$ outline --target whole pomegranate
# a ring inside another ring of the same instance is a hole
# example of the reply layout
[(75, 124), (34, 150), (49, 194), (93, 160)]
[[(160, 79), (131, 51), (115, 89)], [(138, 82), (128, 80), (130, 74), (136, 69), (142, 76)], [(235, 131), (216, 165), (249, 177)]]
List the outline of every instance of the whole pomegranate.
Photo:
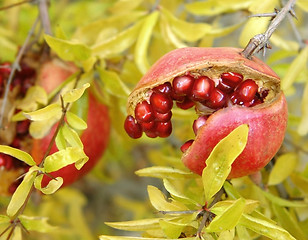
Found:
[[(108, 144), (110, 129), (110, 121), (107, 107), (96, 99), (93, 93), (90, 90), (87, 95), (88, 101), (87, 129), (83, 131), (80, 137), (83, 143), (85, 152), (89, 159), (87, 163), (78, 171), (73, 164), (68, 166), (50, 174), (54, 177), (61, 176), (64, 181), (63, 186), (69, 185), (82, 177), (92, 169), (103, 154)], [(22, 98), (30, 86), (34, 85), (35, 81), (44, 88), (49, 93), (78, 69), (72, 64), (64, 63), (57, 59), (53, 59), (43, 64), (38, 73), (32, 67), (31, 76), (29, 68), (25, 68), (29, 74), (23, 74), (23, 69), (14, 77), (11, 91), (10, 92), (8, 104), (10, 104), (11, 95), (14, 95), (14, 98)], [(0, 134), (1, 144), (9, 145), (31, 153), (35, 161), (39, 164), (47, 150), (50, 141), (56, 129), (56, 124), (52, 129), (48, 135), (41, 139), (34, 139), (30, 136), (29, 131), (30, 120), (26, 120), (16, 123), (12, 122), (8, 123), (11, 127)], [(0, 154), (0, 195), (12, 194), (22, 180), (14, 181), (21, 175), (28, 170), (28, 166), (10, 156), (4, 154)], [(6, 62), (0, 70), (0, 79), (6, 80), (10, 70), (9, 66)], [(50, 177), (44, 176), (42, 185), (45, 186), (50, 181)], [(54, 143), (50, 153), (54, 153), (58, 150)], [(1, 89), (0, 85), (0, 94), (2, 94)]]
[(196, 48), (192, 47), (173, 50), (157, 61), (138, 83), (128, 99), (127, 107), (128, 115), (123, 126), (131, 138), (140, 138), (144, 132), (149, 137), (168, 137), (172, 131), (172, 125), (171, 121), (173, 102), (178, 108), (185, 109), (195, 107), (197, 116), (192, 125), (196, 138), (189, 140), (181, 146), (183, 154), (182, 161), (190, 170), (200, 175), (206, 165), (205, 161), (219, 141), (240, 125), (249, 124), (248, 142), (244, 150), (234, 162), (228, 178), (235, 178), (251, 174), (263, 168), (273, 157), (279, 149), (283, 140), (287, 123), (287, 106), (285, 98), (280, 88), (280, 78), (265, 63), (255, 57), (250, 60), (241, 55), (241, 49), (233, 48)]

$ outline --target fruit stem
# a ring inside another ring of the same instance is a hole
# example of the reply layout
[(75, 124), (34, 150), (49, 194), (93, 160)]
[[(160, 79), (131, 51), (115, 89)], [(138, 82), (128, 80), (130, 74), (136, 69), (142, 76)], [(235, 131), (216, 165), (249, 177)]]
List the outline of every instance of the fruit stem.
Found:
[(263, 49), (264, 50), (269, 47), (268, 41), (273, 33), (277, 28), (278, 26), (282, 21), (289, 13), (294, 17), (295, 17), (293, 10), (293, 5), (295, 4), (296, 0), (289, 0), (286, 4), (274, 17), (265, 33), (256, 35), (252, 38), (251, 38), (249, 42), (245, 48), (242, 52), (243, 56), (244, 56), (249, 59), (255, 54), (259, 52), (259, 51)]

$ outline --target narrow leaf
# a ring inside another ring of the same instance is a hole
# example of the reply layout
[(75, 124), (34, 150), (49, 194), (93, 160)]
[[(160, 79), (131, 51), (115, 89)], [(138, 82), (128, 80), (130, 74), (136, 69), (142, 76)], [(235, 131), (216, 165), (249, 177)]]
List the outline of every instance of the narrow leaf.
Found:
[(10, 223), (11, 219), (6, 215), (0, 215), (0, 225), (3, 224), (5, 224)]
[(66, 103), (71, 103), (76, 101), (83, 95), (85, 90), (91, 86), (89, 85), (91, 84), (87, 83), (85, 84), (81, 87), (79, 88), (73, 89), (65, 93), (62, 97), (63, 97), (63, 101)]
[(48, 99), (46, 91), (41, 87), (39, 86), (31, 86), (27, 91), (26, 95), (22, 100), (21, 102), (17, 104), (17, 107), (22, 110), (25, 111), (33, 111), (37, 109), (38, 105), (38, 103), (41, 104), (45, 105), (48, 103)]
[(53, 103), (55, 104), (51, 104), (43, 108), (36, 111), (25, 113), (23, 113), (25, 117), (33, 121), (43, 121), (54, 117), (59, 115), (60, 116), (62, 112), (62, 109), (59, 104)]
[(67, 142), (71, 147), (82, 148), (83, 148), (83, 144), (79, 136), (76, 131), (75, 131), (69, 127), (65, 124), (62, 128), (62, 133), (64, 137)]
[(291, 176), (292, 181), (293, 181), (296, 186), (297, 187), (306, 195), (304, 196), (308, 196), (308, 179), (298, 174), (294, 173), (292, 173)]
[(206, 166), (203, 171), (202, 176), (205, 197), (205, 201), (210, 201), (211, 198), (220, 190), (224, 183), (231, 170), (231, 166), (234, 161), (241, 153), (244, 149), (247, 143), (248, 135), (249, 130), (248, 125), (244, 124), (235, 129), (227, 136), (218, 143), (212, 151), (210, 155), (206, 161)]
[(154, 167), (150, 167), (138, 170), (135, 173), (139, 176), (147, 177), (151, 177), (162, 178), (162, 179), (167, 178), (193, 178), (195, 175), (187, 171), (185, 171), (177, 169), (170, 167), (152, 166)]
[(83, 130), (87, 128), (87, 123), (82, 119), (75, 114), (71, 112), (67, 112), (66, 114), (66, 118), (69, 125), (73, 128), (79, 130)]
[(299, 201), (290, 201), (279, 197), (274, 195), (269, 192), (262, 191), (263, 195), (269, 200), (273, 203), (279, 206), (290, 207), (304, 207), (304, 208), (308, 206), (308, 203)]
[(30, 169), (25, 175), (23, 180), (17, 188), (13, 195), (9, 204), (7, 208), (7, 215), (11, 217), (15, 216), (17, 213), (21, 208), (26, 200), (27, 197), (33, 185), (34, 180), (37, 174), (37, 171), (33, 170), (31, 172), (31, 167)]
[(1, 152), (14, 157), (21, 161), (25, 162), (28, 165), (32, 166), (36, 165), (36, 163), (30, 154), (19, 149), (15, 148), (5, 145), (0, 145), (0, 152)]
[(66, 61), (84, 61), (88, 59), (91, 55), (91, 51), (90, 48), (83, 44), (83, 43), (60, 39), (45, 34), (44, 37), (48, 45), (57, 53), (59, 57)]
[(268, 185), (273, 185), (281, 183), (283, 181), (292, 173), (296, 166), (298, 161), (298, 155), (295, 153), (290, 152), (282, 155), (278, 157), (272, 170), (269, 176)]
[(308, 112), (307, 108), (308, 100), (308, 83), (306, 83), (304, 89), (304, 91), (301, 104), (301, 111), (302, 109), (301, 115), (301, 119), (297, 129), (298, 134), (302, 136), (306, 135), (308, 132), (308, 122), (307, 124), (308, 118)]
[(270, 222), (271, 221), (266, 221), (261, 219), (255, 218), (251, 216), (244, 214), (243, 215), (241, 219), (240, 218), (239, 224), (261, 235), (263, 235), (271, 239), (278, 240), (296, 240), (291, 234), (284, 229), (277, 225)]
[(150, 201), (154, 208), (158, 210), (159, 211), (183, 211), (188, 209), (184, 206), (186, 205), (177, 204), (174, 202), (168, 202), (165, 197), (163, 193), (157, 188), (149, 185), (148, 188), (148, 193)]
[(244, 211), (245, 205), (245, 199), (241, 198), (237, 200), (231, 205), (220, 215), (215, 217), (214, 219), (209, 225), (206, 229), (207, 232), (219, 232), (233, 229), (238, 223)]
[(88, 161), (88, 157), (85, 154), (82, 148), (70, 147), (69, 147), (64, 150), (59, 151), (51, 155), (47, 156), (44, 163), (44, 171), (48, 173), (56, 171), (64, 167), (73, 163), (75, 163), (75, 165), (78, 170)]
[(23, 226), (24, 227), (29, 231), (34, 231), (38, 232), (45, 233), (51, 232), (56, 230), (58, 228), (51, 226), (48, 222), (47, 223), (48, 219), (44, 217), (31, 217), (23, 215), (20, 215), (18, 218)]
[(155, 218), (151, 219), (146, 219), (129, 221), (117, 222), (105, 222), (105, 224), (111, 227), (122, 230), (131, 231), (144, 231), (152, 229), (158, 229), (160, 228), (159, 221), (162, 219), (160, 218)]
[(57, 135), (55, 139), (56, 147), (57, 145), (58, 150), (64, 150), (67, 146), (68, 148), (64, 135), (63, 136), (62, 126), (59, 130)]
[(44, 175), (42, 174), (35, 178), (34, 184), (35, 188), (42, 192), (42, 193), (47, 194), (52, 194), (54, 193), (62, 186), (63, 182), (63, 178), (59, 177), (55, 178), (56, 179), (51, 179), (46, 187), (41, 187), (41, 185)]
[[(149, 238), (137, 237), (133, 237), (117, 236), (110, 236), (103, 235), (99, 236), (99, 239), (102, 240), (162, 240), (167, 238)], [(184, 239), (188, 240), (195, 240), (198, 238), (194, 237), (188, 237)], [(177, 239), (172, 239), (168, 238), (168, 240), (179, 240)]]
[(136, 64), (141, 72), (141, 73), (145, 74), (148, 69), (149, 69), (150, 65), (148, 61), (148, 46), (152, 36), (152, 32), (155, 25), (159, 16), (159, 11), (155, 11), (152, 13), (145, 19), (140, 31), (136, 44), (134, 57)]

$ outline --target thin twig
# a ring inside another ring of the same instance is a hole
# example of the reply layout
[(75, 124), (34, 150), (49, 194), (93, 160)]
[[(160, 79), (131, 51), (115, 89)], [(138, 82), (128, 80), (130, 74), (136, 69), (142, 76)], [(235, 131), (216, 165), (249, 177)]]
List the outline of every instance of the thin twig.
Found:
[(23, 56), (31, 37), (34, 33), (36, 27), (39, 20), (39, 17), (37, 17), (28, 34), (23, 45), (22, 46), (13, 64), (12, 65), (11, 71), (6, 86), (0, 113), (0, 129), (3, 128), (3, 124), (4, 114), (7, 102), (8, 96), (10, 90), (10, 86), (12, 82), (16, 70), (20, 69), (20, 68), (19, 64), (22, 57)]
[(246, 58), (250, 59), (253, 55), (257, 53), (261, 50), (266, 48), (269, 40), (274, 31), (276, 30), (278, 26), (286, 16), (292, 12), (293, 15), (293, 5), (295, 4), (296, 0), (289, 0), (287, 3), (277, 14), (271, 22), (266, 32), (262, 34), (258, 34), (251, 39), (245, 48), (242, 52), (242, 53)]
[(52, 35), (51, 26), (48, 11), (48, 0), (40, 0), (39, 3), (39, 11), (42, 25), (43, 25), (44, 32), (49, 35)]

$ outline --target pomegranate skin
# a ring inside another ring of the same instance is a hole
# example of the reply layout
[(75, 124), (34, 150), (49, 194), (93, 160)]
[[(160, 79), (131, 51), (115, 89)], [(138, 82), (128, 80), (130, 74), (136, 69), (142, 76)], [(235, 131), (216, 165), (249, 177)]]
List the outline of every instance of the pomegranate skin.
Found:
[(211, 75), (217, 75), (224, 72), (231, 72), (235, 71), (239, 73), (248, 72), (251, 79), (261, 79), (265, 82), (271, 82), (272, 85), (278, 87), (280, 83), (280, 79), (272, 69), (261, 60), (253, 56), (251, 60), (241, 55), (242, 49), (226, 47), (209, 48), (193, 47), (188, 47), (186, 48), (182, 48), (176, 49), (166, 54), (158, 60), (140, 80), (128, 98), (127, 107), (128, 115), (134, 116), (134, 110), (137, 103), (147, 99), (148, 97), (147, 91), (166, 82), (170, 82), (175, 77), (194, 70), (205, 71), (214, 68)]
[(281, 92), (274, 102), (268, 103), (259, 107), (247, 108), (234, 105), (234, 106), (222, 109), (218, 111), (209, 117), (204, 125), (199, 128), (198, 133), (194, 142), (182, 156), (182, 160), (185, 166), (197, 174), (201, 175), (204, 168), (206, 166), (205, 161), (217, 143), (229, 134), (233, 130), (242, 124), (248, 124), (249, 128), (248, 140), (245, 148), (232, 165), (232, 168), (228, 178), (237, 178), (251, 174), (261, 169), (272, 159), (279, 149), (283, 141), (287, 124), (287, 104), (284, 96)]

